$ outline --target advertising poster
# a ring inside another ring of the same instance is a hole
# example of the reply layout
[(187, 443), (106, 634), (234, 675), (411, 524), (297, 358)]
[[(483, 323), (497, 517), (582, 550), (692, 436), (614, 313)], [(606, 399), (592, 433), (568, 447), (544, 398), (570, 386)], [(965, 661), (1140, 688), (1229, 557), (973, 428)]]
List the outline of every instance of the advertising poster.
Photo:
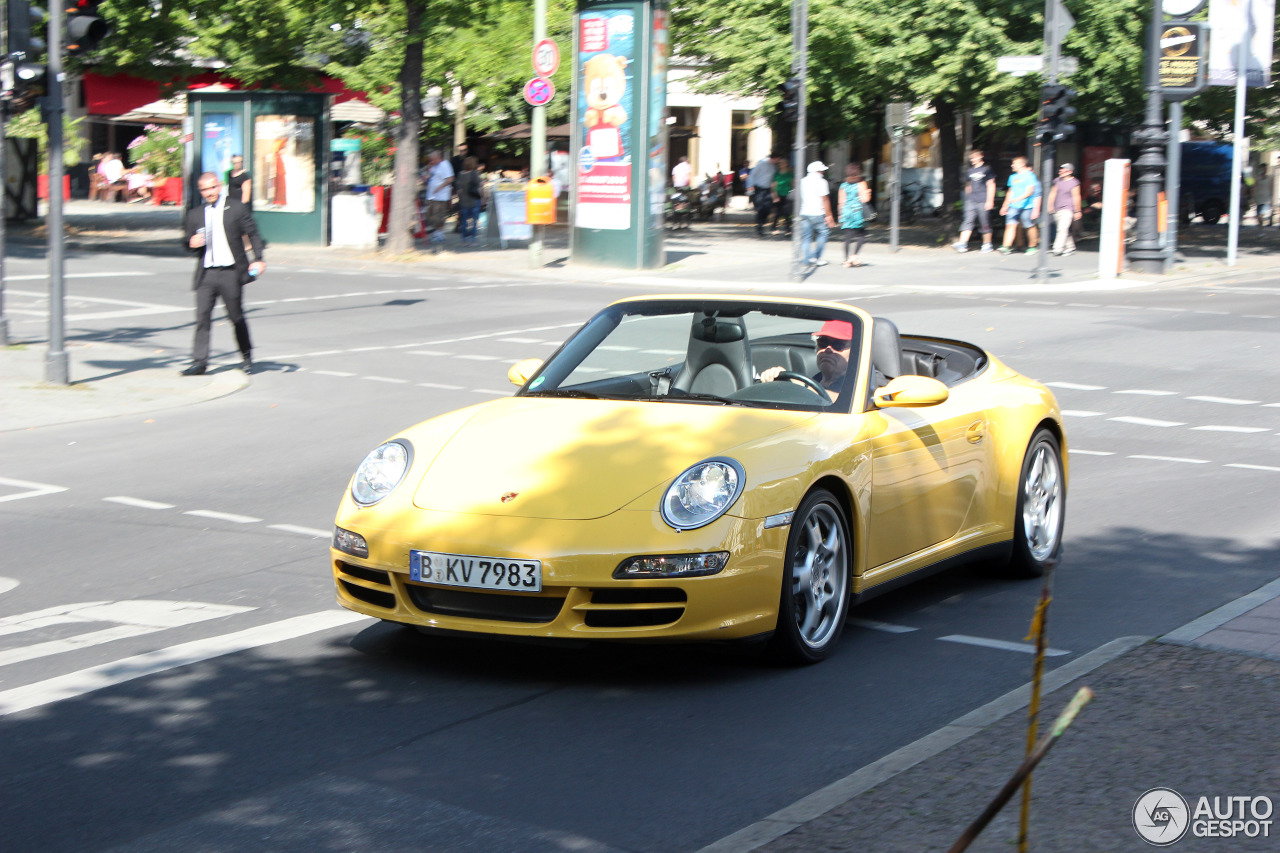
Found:
[(1246, 85), (1253, 87), (1264, 87), (1270, 85), (1275, 17), (1275, 0), (1211, 0), (1209, 8), (1210, 40), (1208, 81), (1210, 85), (1236, 86), (1238, 76), (1239, 48), (1243, 40), (1246, 46)]
[(649, 189), (648, 226), (650, 230), (660, 231), (664, 226), (666, 174), (668, 162), (664, 118), (666, 114), (666, 90), (669, 52), (669, 14), (662, 4), (655, 2), (653, 6), (648, 121), (647, 133), (649, 152)]
[(244, 139), (242, 131), (242, 117), (240, 113), (212, 113), (206, 112), (203, 116), (203, 136), (200, 172), (214, 172), (225, 182), (230, 167), (230, 158), (234, 155), (244, 153)]
[(315, 210), (315, 122), (314, 118), (289, 115), (263, 115), (255, 117), (254, 136), (253, 201), (256, 210), (309, 213)]
[(578, 228), (626, 230), (631, 226), (631, 184), (632, 152), (627, 148), (632, 135), (635, 109), (635, 81), (629, 71), (636, 58), (635, 16), (632, 10), (605, 10), (582, 14), (579, 20), (579, 66), (580, 70), (578, 114), (581, 118), (583, 144), (578, 153), (578, 194), (575, 223)]

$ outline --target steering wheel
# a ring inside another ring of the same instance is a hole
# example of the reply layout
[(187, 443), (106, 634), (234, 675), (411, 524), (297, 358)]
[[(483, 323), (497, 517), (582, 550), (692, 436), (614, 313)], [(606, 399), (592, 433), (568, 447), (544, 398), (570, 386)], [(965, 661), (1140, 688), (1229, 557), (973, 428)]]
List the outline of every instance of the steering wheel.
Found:
[(825, 399), (829, 396), (823, 387), (810, 377), (793, 371), (782, 371), (775, 376), (775, 381), (786, 379), (799, 381), (817, 394)]

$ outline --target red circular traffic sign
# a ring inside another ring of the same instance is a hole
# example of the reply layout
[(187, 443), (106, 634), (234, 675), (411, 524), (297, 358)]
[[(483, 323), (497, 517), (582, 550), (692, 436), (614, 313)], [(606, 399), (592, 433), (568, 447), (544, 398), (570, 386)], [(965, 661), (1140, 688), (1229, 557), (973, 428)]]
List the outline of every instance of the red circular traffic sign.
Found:
[(552, 39), (542, 39), (534, 46), (532, 54), (532, 65), (538, 77), (551, 77), (559, 67), (560, 57), (557, 44)]
[(523, 96), (527, 103), (535, 107), (545, 106), (553, 97), (555, 93), (555, 87), (550, 80), (540, 77), (536, 77), (529, 80), (525, 85), (523, 91)]

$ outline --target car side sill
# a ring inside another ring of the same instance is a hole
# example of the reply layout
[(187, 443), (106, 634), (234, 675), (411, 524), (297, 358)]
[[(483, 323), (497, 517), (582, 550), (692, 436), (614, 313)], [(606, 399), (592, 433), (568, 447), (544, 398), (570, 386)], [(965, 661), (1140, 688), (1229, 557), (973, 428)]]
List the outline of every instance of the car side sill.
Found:
[(917, 570), (881, 582), (860, 592), (851, 593), (851, 604), (855, 605), (937, 573), (970, 563), (989, 561), (993, 562), (1006, 561), (1012, 556), (1012, 539), (979, 547), (942, 560)]

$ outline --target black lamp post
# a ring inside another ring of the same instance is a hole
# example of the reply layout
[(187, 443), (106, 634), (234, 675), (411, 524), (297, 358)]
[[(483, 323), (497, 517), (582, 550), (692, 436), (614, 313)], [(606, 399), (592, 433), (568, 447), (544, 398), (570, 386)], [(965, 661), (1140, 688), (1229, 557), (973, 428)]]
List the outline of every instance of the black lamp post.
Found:
[(1140, 147), (1140, 155), (1134, 164), (1137, 172), (1137, 235), (1128, 253), (1133, 270), (1145, 273), (1163, 273), (1165, 266), (1165, 249), (1160, 243), (1158, 224), (1159, 193), (1163, 185), (1166, 162), (1164, 153), (1168, 138), (1162, 114), (1162, 100), (1159, 85), (1160, 32), (1163, 21), (1162, 0), (1153, 0), (1146, 58), (1147, 107), (1143, 125), (1132, 134), (1133, 142)]

